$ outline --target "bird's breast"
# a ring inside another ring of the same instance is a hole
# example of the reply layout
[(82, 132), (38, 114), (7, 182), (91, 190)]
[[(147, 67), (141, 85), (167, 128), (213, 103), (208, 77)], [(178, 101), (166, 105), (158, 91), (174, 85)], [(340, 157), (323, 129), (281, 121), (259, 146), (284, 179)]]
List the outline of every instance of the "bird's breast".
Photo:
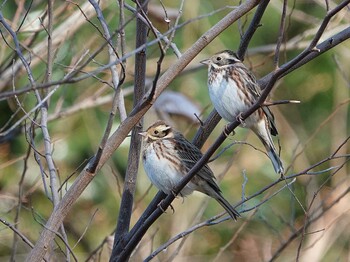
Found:
[(248, 107), (244, 101), (245, 97), (243, 92), (241, 90), (237, 85), (236, 81), (232, 80), (233, 79), (228, 79), (222, 76), (218, 76), (210, 84), (208, 83), (209, 90), (209, 94), (212, 102), (214, 106), (220, 115), (222, 117), (226, 120), (230, 122), (234, 121), (237, 115), (242, 112), (247, 111)]
[[(168, 142), (163, 143), (152, 143), (147, 146), (144, 150), (143, 157), (143, 164), (147, 175), (153, 184), (160, 190), (166, 193), (166, 194), (170, 194), (175, 186), (179, 183), (183, 176), (186, 172), (177, 153), (173, 149), (169, 148), (170, 146)], [(185, 188), (181, 193), (185, 195), (191, 194), (193, 190), (189, 190)]]

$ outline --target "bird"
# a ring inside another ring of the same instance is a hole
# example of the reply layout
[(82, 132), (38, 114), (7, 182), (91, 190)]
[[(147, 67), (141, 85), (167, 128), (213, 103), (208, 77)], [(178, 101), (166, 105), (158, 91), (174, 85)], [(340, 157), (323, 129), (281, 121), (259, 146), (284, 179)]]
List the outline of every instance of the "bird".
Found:
[(245, 120), (242, 121), (241, 114), (249, 109), (259, 98), (262, 91), (254, 75), (243, 63), (239, 58), (236, 53), (230, 50), (224, 50), (207, 59), (200, 62), (208, 66), (208, 81), (207, 81), (210, 99), (219, 115), (228, 122), (232, 122), (238, 120), (242, 126), (250, 129), (256, 134), (264, 146), (271, 161), (276, 173), (283, 176), (284, 172), (283, 164), (278, 154), (272, 139), (271, 135), (277, 136), (278, 132), (275, 124), (273, 112), (266, 106), (262, 106)]
[[(175, 130), (163, 120), (158, 120), (150, 126), (145, 132), (139, 133), (143, 137), (142, 160), (144, 169), (152, 184), (162, 191), (167, 194), (173, 194), (173, 189), (188, 172), (198, 161), (202, 157), (202, 153), (195, 145), (190, 142), (179, 132)], [(217, 183), (214, 174), (208, 165), (204, 165), (200, 171), (195, 175), (181, 191), (180, 194), (183, 197), (189, 195), (194, 191), (198, 191), (207, 195), (213, 198), (223, 207), (233, 220), (237, 220), (240, 215), (224, 197)]]

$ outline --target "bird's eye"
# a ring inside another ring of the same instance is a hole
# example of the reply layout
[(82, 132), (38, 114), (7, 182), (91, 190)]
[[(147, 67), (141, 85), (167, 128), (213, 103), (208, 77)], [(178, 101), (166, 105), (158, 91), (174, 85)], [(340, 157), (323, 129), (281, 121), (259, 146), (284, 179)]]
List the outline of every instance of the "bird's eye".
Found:
[(221, 57), (217, 57), (216, 59), (217, 61), (221, 61), (222, 58)]
[(156, 135), (160, 133), (159, 132), (158, 130), (154, 130), (154, 134)]

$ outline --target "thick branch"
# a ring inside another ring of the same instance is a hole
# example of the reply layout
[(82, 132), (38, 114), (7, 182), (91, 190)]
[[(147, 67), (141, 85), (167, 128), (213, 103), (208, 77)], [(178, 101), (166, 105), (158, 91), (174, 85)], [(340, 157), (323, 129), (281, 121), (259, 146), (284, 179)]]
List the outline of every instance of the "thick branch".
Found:
[[(135, 191), (139, 164), (141, 145), (141, 138), (139, 134), (142, 130), (142, 120), (140, 120), (139, 124), (135, 125), (132, 131), (131, 137), (130, 148), (123, 192), (120, 207), (116, 231), (114, 241), (114, 248), (118, 242), (119, 243), (124, 236), (129, 230)], [(144, 49), (135, 55), (135, 70), (134, 99), (134, 107), (141, 101), (145, 91), (146, 63), (146, 49)], [(137, 48), (145, 44), (147, 40), (147, 36), (148, 26), (139, 18), (137, 18), (136, 25), (136, 48)], [(141, 7), (137, 7), (137, 11), (147, 13), (148, 4), (148, 0), (140, 1)], [(113, 248), (111, 259), (117, 256), (116, 249)]]

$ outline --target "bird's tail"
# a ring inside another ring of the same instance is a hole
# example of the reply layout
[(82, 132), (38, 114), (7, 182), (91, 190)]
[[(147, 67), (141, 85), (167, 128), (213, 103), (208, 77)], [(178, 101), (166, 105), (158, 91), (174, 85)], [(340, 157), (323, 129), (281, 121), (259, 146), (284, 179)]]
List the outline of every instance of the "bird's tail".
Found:
[(281, 175), (281, 177), (284, 173), (284, 169), (283, 164), (281, 160), (273, 143), (272, 139), (270, 135), (268, 135), (268, 139), (264, 139), (263, 137), (259, 136), (260, 139), (264, 145), (266, 149), (268, 155), (271, 161), (273, 166), (276, 173)]
[(274, 146), (272, 147), (268, 145), (266, 145), (266, 147), (267, 153), (273, 165), (275, 172), (281, 175), (281, 177), (284, 173), (284, 168), (282, 162), (279, 157)]
[(237, 218), (241, 216), (240, 215), (232, 206), (221, 194), (222, 193), (217, 193), (217, 197), (214, 198), (218, 201), (218, 202), (226, 211), (232, 218), (233, 220), (237, 221)]
[(275, 172), (281, 175), (282, 177), (284, 174), (284, 169), (282, 161), (281, 161), (273, 142), (270, 132), (266, 125), (265, 121), (261, 121), (258, 125), (253, 128), (252, 129), (262, 142), (273, 165)]
[(197, 190), (215, 199), (226, 211), (231, 217), (233, 220), (237, 221), (237, 218), (241, 216), (240, 215), (233, 207), (224, 197), (222, 194), (220, 189), (215, 180), (214, 176), (209, 176), (211, 177), (204, 178), (201, 182), (205, 182), (195, 190)]

